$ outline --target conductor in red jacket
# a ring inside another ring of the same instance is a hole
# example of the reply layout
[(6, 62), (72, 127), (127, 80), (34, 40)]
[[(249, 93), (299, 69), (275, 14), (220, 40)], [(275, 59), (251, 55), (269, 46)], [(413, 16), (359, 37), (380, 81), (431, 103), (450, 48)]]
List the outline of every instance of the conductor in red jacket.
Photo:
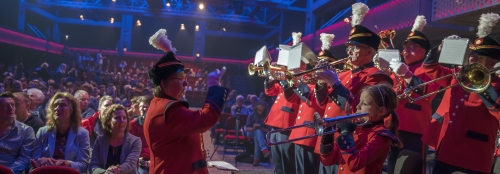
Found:
[(189, 70), (184, 69), (184, 66), (175, 56), (170, 45), (170, 41), (164, 36), (166, 31), (162, 29), (152, 36), (150, 40), (154, 46), (167, 52), (158, 62), (156, 62), (148, 74), (154, 85), (153, 98), (146, 116), (144, 124), (144, 134), (148, 145), (150, 149), (150, 174), (208, 174), (207, 166), (207, 162), (201, 148), (200, 134), (210, 129), (218, 121), (222, 106), (225, 101), (228, 89), (220, 87), (219, 79), (225, 69), (221, 72), (217, 70), (208, 74), (207, 81), (208, 90), (204, 105), (200, 110), (189, 110), (189, 106), (187, 102), (181, 100), (186, 83), (186, 74)]

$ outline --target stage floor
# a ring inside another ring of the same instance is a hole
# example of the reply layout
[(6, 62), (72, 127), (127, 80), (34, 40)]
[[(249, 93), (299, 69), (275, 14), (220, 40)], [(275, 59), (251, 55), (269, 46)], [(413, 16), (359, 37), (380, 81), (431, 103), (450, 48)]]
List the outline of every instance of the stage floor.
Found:
[[(239, 171), (232, 172), (235, 174), (273, 174), (273, 171), (274, 167), (272, 163), (269, 163), (266, 165), (262, 163), (261, 166), (253, 166), (252, 164), (239, 162), (235, 166), (235, 154), (233, 153), (233, 149), (229, 149), (226, 153), (224, 159), (227, 162), (239, 169)], [(215, 148), (211, 140), (210, 135), (210, 131), (208, 131), (204, 133), (205, 148), (209, 151), (209, 152), (211, 156), (214, 151), (214, 147)], [(217, 151), (214, 156), (213, 156), (211, 161), (223, 161), (222, 159), (223, 149), (222, 145), (218, 147)], [(209, 173), (212, 174), (233, 174), (229, 171), (226, 171), (220, 170), (216, 168), (209, 168)], [(241, 149), (239, 153), (243, 152)]]
[[(216, 168), (208, 168), (210, 174), (273, 174), (274, 167), (272, 162), (268, 163), (263, 163), (259, 166), (253, 166), (252, 164), (239, 162), (235, 166), (235, 154), (233, 153), (233, 149), (229, 149), (226, 153), (224, 159), (227, 162), (239, 169), (240, 170), (235, 172), (220, 170)], [(214, 151), (215, 147), (210, 137), (210, 130), (203, 134), (205, 143), (205, 147), (209, 152), (211, 156)], [(211, 161), (222, 161), (223, 153), (223, 147), (219, 146), (216, 152), (212, 157)], [(434, 154), (429, 154), (427, 157), (427, 166), (426, 173), (430, 173), (431, 167), (429, 162), (434, 159)], [(197, 110), (201, 108), (189, 108), (192, 110)], [(383, 171), (382, 174), (388, 174)], [(244, 152), (240, 149), (240, 153)], [(388, 164), (385, 162), (384, 166)]]

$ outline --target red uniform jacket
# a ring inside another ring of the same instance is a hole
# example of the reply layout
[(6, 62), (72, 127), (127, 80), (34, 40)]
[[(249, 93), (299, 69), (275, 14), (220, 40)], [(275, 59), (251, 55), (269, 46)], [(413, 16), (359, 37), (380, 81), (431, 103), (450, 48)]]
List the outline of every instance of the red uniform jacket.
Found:
[(140, 117), (142, 116), (138, 116), (138, 117), (131, 121), (129, 124), (130, 130), (129, 128), (129, 133), (136, 136), (140, 138), (142, 143), (142, 147), (140, 157), (145, 158), (150, 158), (150, 152), (146, 139), (144, 135), (144, 120)]
[[(428, 145), (429, 147), (435, 149), (436, 151), (438, 142), (439, 141), (441, 140), (439, 139), (442, 126), (442, 124), (438, 121), (436, 119), (432, 118), (430, 123), (427, 129), (424, 133), (421, 140), (422, 140), (423, 143)], [(437, 116), (435, 113), (433, 116)]]
[[(354, 70), (341, 72), (339, 75), (339, 79), (342, 85), (338, 85), (333, 88), (325, 86), (321, 86), (317, 85), (316, 96), (320, 105), (325, 109), (324, 114), (324, 118), (334, 118), (338, 116), (343, 116), (348, 114), (346, 113), (355, 113), (357, 106), (360, 100), (361, 90), (366, 86), (370, 85), (374, 85), (381, 82), (387, 82), (392, 84), (392, 79), (386, 74), (374, 66), (374, 63), (370, 63)], [(316, 144), (315, 151), (318, 154), (320, 149), (321, 136)]]
[[(285, 92), (286, 100), (292, 103), (299, 104), (298, 113), (294, 125), (300, 125), (314, 122), (314, 114), (316, 111), (319, 115), (323, 115), (324, 110), (318, 105), (314, 93), (314, 84), (301, 84), (296, 87), (287, 89), (285, 90), (293, 90), (293, 92), (288, 92), (290, 91)], [(290, 134), (289, 139), (297, 138), (309, 135), (316, 134), (315, 128), (302, 127), (302, 128), (293, 129)], [(310, 138), (293, 142), (295, 144), (312, 147), (315, 147), (317, 139), (317, 137), (313, 137), (315, 138)]]
[(265, 83), (265, 94), (269, 96), (276, 96), (275, 102), (272, 106), (268, 115), (265, 120), (265, 124), (269, 126), (284, 129), (282, 128), (287, 128), (294, 125), (295, 120), (297, 115), (298, 104), (288, 102), (285, 98), (283, 88), (279, 84), (274, 82)]
[[(424, 99), (418, 100), (412, 103), (408, 99), (404, 98), (399, 99), (398, 103), (398, 107), (395, 109), (400, 121), (399, 130), (423, 135), (431, 121), (432, 114), (432, 102), (435, 94)], [(401, 91), (398, 92), (398, 94), (403, 94), (404, 89), (421, 84), (428, 81), (432, 80), (424, 71), (422, 67), (423, 59), (420, 61), (409, 64), (409, 71), (413, 72), (414, 75), (410, 83), (406, 83), (404, 79), (400, 77), (399, 78), (401, 86)], [(414, 98), (430, 93), (439, 89), (439, 85), (435, 83), (431, 83), (420, 88), (411, 93), (411, 97)], [(396, 82), (393, 86), (397, 87)], [(396, 80), (395, 78), (392, 79)]]
[[(99, 119), (99, 112), (95, 112), (91, 117), (87, 118), (82, 121), (82, 127), (86, 129), (89, 133), (89, 137), (91, 137), (94, 132), (94, 126), (97, 119)], [(93, 146), (93, 144), (90, 145)]]
[(347, 150), (341, 150), (336, 142), (330, 146), (329, 153), (321, 154), (320, 159), (324, 166), (329, 166), (338, 162), (338, 174), (380, 174), (391, 145), (393, 141), (398, 141), (396, 137), (380, 122), (379, 124), (369, 126), (369, 125), (362, 128), (358, 127), (353, 134), (355, 146), (354, 148)]
[[(437, 154), (437, 160), (453, 166), (480, 172), (490, 173), (493, 160), (493, 155), (495, 151), (495, 143), (500, 117), (499, 113), (500, 103), (497, 91), (500, 91), (500, 78), (496, 76), (492, 75), (492, 82), (489, 88), (484, 92), (479, 94), (467, 92), (460, 87), (456, 87), (446, 90), (440, 105), (433, 117), (443, 125), (439, 134)], [(423, 67), (428, 75), (433, 79), (452, 73), (451, 69), (441, 66), (431, 55), (425, 62)], [(446, 78), (437, 82), (440, 86), (444, 87), (459, 83), (455, 78)]]
[(150, 147), (150, 174), (208, 174), (207, 163), (205, 158), (201, 151), (200, 134), (213, 127), (218, 120), (224, 102), (227, 94), (227, 89), (220, 87), (210, 87), (207, 93), (204, 106), (201, 110), (196, 111), (188, 109), (187, 102), (177, 101), (166, 98), (160, 98), (156, 97), (151, 101), (144, 125), (144, 132), (148, 146)]

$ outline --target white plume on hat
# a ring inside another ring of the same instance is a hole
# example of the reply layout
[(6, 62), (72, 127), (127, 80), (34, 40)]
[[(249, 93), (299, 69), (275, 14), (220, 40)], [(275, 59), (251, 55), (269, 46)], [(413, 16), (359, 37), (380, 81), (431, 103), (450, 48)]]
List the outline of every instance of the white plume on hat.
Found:
[(299, 44), (300, 40), (301, 41), (300, 37), (301, 39), (302, 33), (300, 32), (294, 32), (292, 33), (293, 45), (295, 45)]
[(369, 12), (369, 8), (366, 4), (359, 2), (352, 5), (352, 15), (351, 26), (353, 27), (357, 25), (360, 25), (363, 20), (364, 16)]
[(479, 20), (479, 23), (477, 35), (479, 38), (483, 38), (490, 34), (492, 30), (492, 29), (497, 23), (500, 18), (500, 17), (498, 14), (492, 13), (488, 13), (486, 14), (482, 14)]
[(171, 51), (175, 53), (176, 49), (174, 48), (172, 48), (171, 42), (166, 34), (168, 32), (164, 29), (159, 29), (155, 34), (151, 36), (149, 40), (149, 44), (158, 49), (158, 50), (162, 50), (166, 52), (167, 52)]
[(334, 34), (321, 33), (320, 35), (320, 39), (322, 43), (321, 49), (324, 50), (329, 50), (333, 40), (335, 36)]
[(421, 15), (418, 15), (415, 20), (414, 25), (413, 23), (413, 28), (411, 30), (412, 32), (416, 31), (420, 31), (421, 32), (425, 26), (426, 25), (426, 21), (425, 16)]

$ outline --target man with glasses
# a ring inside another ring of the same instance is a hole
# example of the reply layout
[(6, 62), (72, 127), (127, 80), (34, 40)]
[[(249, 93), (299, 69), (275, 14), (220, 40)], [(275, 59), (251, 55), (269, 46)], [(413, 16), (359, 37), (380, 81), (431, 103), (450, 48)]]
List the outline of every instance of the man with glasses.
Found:
[[(424, 169), (426, 153), (426, 146), (421, 139), (431, 120), (433, 95), (428, 97), (426, 100), (420, 100), (413, 102), (405, 98), (400, 98), (396, 112), (400, 119), (399, 132), (400, 141), (404, 144), (402, 148), (391, 146), (388, 158), (388, 173), (390, 174), (394, 173), (395, 164), (398, 158), (399, 152), (405, 149), (418, 153), (422, 158), (422, 169)], [(420, 15), (416, 19), (413, 27), (407, 38), (403, 43), (403, 50), (402, 54), (406, 64), (401, 62), (399, 58), (393, 58), (389, 63), (394, 75), (399, 76), (399, 78), (392, 77), (394, 81), (399, 80), (399, 82), (394, 82), (401, 84), (401, 90), (399, 91), (395, 89), (398, 94), (401, 94), (405, 88), (418, 85), (424, 82), (432, 80), (424, 71), (422, 66), (425, 56), (430, 48), (431, 44), (422, 31), (426, 23), (425, 17)], [(432, 83), (416, 90), (410, 95), (414, 98), (423, 95), (436, 90), (440, 87), (434, 83)]]
[[(352, 67), (352, 70), (345, 70), (338, 74), (334, 71), (327, 69), (319, 70), (316, 74), (317, 78), (320, 82), (316, 86), (316, 97), (320, 105), (325, 108), (323, 118), (331, 118), (354, 113), (358, 104), (362, 89), (368, 85), (374, 85), (378, 83), (385, 82), (392, 84), (392, 79), (382, 71), (374, 66), (373, 58), (377, 52), (382, 39), (376, 33), (361, 25), (358, 18), (351, 20), (352, 28), (350, 32), (348, 41), (345, 43)], [(322, 138), (318, 138), (315, 150), (320, 152), (323, 155), (328, 154), (333, 150), (333, 146), (325, 146), (328, 144), (333, 144), (333, 142), (325, 142)], [(341, 171), (349, 169), (339, 163), (338, 170)], [(355, 3), (353, 7), (361, 5), (368, 8), (365, 4), (359, 3)], [(384, 124), (382, 122), (376, 124)]]
[[(493, 155), (495, 151), (495, 143), (500, 117), (499, 109), (500, 107), (500, 100), (498, 91), (500, 91), (500, 78), (491, 74), (491, 82), (486, 90), (480, 93), (468, 92), (460, 87), (454, 87), (446, 90), (442, 100), (433, 118), (442, 125), (440, 132), (427, 132), (430, 134), (438, 134), (439, 138), (437, 142), (436, 156), (436, 160), (433, 173), (490, 173), (493, 162)], [(500, 60), (500, 44), (488, 35), (500, 17), (496, 14), (482, 14), (478, 28), (477, 37), (470, 46), (471, 54), (469, 58), (469, 63), (478, 63), (491, 70), (495, 64)], [(427, 58), (425, 59), (423, 67), (426, 73), (433, 79), (453, 73), (454, 71), (439, 64), (439, 56), (442, 45), (431, 50)], [(437, 81), (440, 86), (445, 87), (459, 83), (461, 82), (453, 77)]]

